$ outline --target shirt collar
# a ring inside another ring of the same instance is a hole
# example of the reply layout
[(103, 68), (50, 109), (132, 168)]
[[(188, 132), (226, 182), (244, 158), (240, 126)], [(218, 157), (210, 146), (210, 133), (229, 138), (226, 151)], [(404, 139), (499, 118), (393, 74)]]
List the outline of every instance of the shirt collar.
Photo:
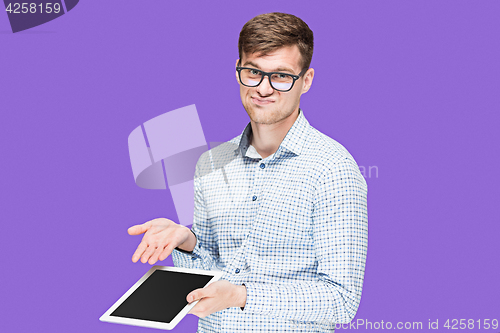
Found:
[(240, 152), (241, 156), (245, 156), (248, 149), (250, 145), (250, 143), (252, 132), (251, 123), (248, 123), (241, 136), (241, 140), (240, 141), (239, 146), (235, 151), (236, 153)]
[[(281, 143), (277, 151), (274, 155), (277, 157), (283, 153), (290, 152), (296, 155), (300, 155), (303, 149), (305, 142), (309, 125), (308, 121), (305, 118), (301, 109), (299, 109), (299, 115)], [(241, 156), (246, 156), (247, 151), (250, 145), (252, 132), (251, 123), (248, 123), (241, 136), (240, 142), (238, 148), (234, 151), (237, 153), (241, 153)]]

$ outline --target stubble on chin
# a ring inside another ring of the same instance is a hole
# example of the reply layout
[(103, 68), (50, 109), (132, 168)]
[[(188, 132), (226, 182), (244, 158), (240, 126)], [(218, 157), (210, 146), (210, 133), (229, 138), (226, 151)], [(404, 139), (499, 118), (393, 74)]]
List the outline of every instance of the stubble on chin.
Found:
[(249, 113), (247, 110), (247, 112), (252, 122), (259, 124), (269, 125), (273, 124), (277, 122), (276, 118), (275, 120), (271, 115), (262, 115), (264, 114), (258, 112), (254, 112), (252, 109)]

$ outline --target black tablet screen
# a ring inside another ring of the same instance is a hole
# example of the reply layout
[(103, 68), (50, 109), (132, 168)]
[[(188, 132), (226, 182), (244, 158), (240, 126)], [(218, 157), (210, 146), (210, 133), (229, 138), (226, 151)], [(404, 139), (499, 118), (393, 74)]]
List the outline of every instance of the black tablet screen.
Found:
[(187, 305), (186, 296), (193, 290), (204, 287), (213, 277), (204, 275), (198, 275), (186, 273), (168, 271), (156, 270), (116, 309), (111, 314), (111, 316), (146, 320), (170, 323), (177, 314)]

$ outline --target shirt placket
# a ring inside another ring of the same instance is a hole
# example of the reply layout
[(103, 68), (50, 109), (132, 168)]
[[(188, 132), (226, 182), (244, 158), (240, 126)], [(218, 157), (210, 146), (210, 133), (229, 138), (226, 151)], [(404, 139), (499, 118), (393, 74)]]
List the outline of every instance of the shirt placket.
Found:
[[(248, 229), (248, 233), (240, 248), (237, 252), (232, 262), (231, 262), (229, 270), (232, 274), (232, 283), (239, 285), (243, 280), (245, 274), (249, 273), (249, 269), (245, 257), (245, 251), (248, 245), (248, 236), (252, 231), (255, 220), (258, 216), (258, 211), (264, 199), (264, 188), (266, 177), (266, 171), (267, 165), (266, 160), (256, 160), (244, 166), (248, 169), (248, 175), (250, 179), (250, 188), (248, 192), (248, 196), (245, 200), (245, 204), (241, 207), (245, 209), (249, 212), (248, 216), (251, 221)], [(232, 317), (231, 311), (225, 311), (224, 319), (221, 326), (224, 332), (230, 322), (228, 317)]]
[(248, 197), (245, 198), (244, 203), (241, 208), (248, 212), (247, 217), (248, 215), (249, 223), (248, 232), (240, 248), (236, 253), (230, 265), (229, 272), (231, 272), (235, 281), (241, 280), (238, 277), (248, 269), (244, 255), (247, 244), (248, 236), (252, 231), (252, 227), (258, 214), (258, 211), (264, 197), (263, 188), (265, 181), (265, 163), (257, 160), (246, 165), (247, 170), (247, 174), (250, 180), (249, 185)]

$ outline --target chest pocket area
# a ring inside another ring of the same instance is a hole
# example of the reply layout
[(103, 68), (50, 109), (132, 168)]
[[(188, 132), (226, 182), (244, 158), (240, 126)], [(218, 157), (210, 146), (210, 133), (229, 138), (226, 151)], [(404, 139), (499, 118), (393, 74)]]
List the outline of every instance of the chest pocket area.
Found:
[(218, 221), (238, 218), (249, 213), (245, 211), (249, 193), (249, 185), (242, 179), (236, 181), (227, 175), (222, 168), (216, 172), (217, 180), (213, 182), (213, 186), (209, 188), (205, 195), (205, 199), (208, 216), (208, 219)]

